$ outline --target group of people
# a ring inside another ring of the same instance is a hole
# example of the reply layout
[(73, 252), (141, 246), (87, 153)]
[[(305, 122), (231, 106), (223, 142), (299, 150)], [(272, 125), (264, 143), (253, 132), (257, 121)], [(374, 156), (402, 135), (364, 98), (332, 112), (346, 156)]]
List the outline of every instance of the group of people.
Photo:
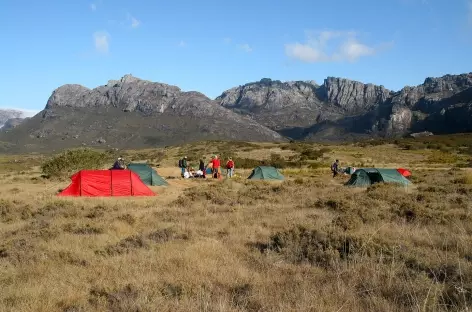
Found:
[[(181, 177), (186, 178), (206, 178), (207, 168), (211, 168), (211, 174), (213, 178), (221, 179), (221, 163), (219, 158), (217, 155), (213, 155), (210, 161), (206, 166), (203, 159), (199, 159), (199, 166), (197, 171), (189, 164), (187, 156), (185, 156), (179, 160), (179, 164), (178, 164), (181, 169)], [(235, 164), (231, 157), (227, 159), (226, 166), (227, 178), (232, 178), (234, 175), (234, 170)], [(122, 156), (119, 156), (113, 165), (112, 170), (122, 170), (126, 169), (126, 165), (124, 160)], [(340, 173), (344, 172), (339, 166), (339, 160), (337, 159), (331, 166), (331, 170), (334, 178)]]
[[(186, 178), (206, 178), (207, 168), (211, 169), (212, 178), (221, 179), (221, 161), (217, 155), (213, 155), (210, 161), (206, 166), (203, 159), (200, 159), (199, 162), (198, 170), (192, 167), (189, 162), (187, 156), (185, 156), (179, 160), (179, 167), (181, 170), (181, 177)], [(228, 158), (226, 165), (227, 177), (231, 179), (234, 175), (234, 162), (232, 158)]]

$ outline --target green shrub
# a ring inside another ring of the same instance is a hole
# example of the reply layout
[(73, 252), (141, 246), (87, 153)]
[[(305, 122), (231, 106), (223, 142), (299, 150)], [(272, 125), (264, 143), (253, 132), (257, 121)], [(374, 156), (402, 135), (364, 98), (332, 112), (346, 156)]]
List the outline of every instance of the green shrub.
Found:
[(460, 160), (457, 155), (454, 154), (441, 151), (435, 151), (428, 157), (427, 161), (430, 163), (452, 164), (456, 163)]
[[(246, 158), (233, 157), (233, 160), (236, 168), (248, 169), (252, 169), (263, 164), (262, 161), (254, 159)], [(223, 166), (225, 165), (223, 164), (222, 164)]]
[(113, 158), (111, 154), (96, 151), (84, 148), (85, 149), (80, 149), (68, 150), (48, 160), (41, 166), (42, 172), (45, 177), (63, 177), (68, 176), (77, 171), (85, 169), (101, 169), (107, 162), (111, 162)]
[(325, 153), (328, 153), (332, 151), (328, 148), (324, 147), (325, 148), (317, 149), (307, 148), (301, 151), (300, 156), (300, 160), (304, 161), (305, 160), (316, 160), (323, 157)]

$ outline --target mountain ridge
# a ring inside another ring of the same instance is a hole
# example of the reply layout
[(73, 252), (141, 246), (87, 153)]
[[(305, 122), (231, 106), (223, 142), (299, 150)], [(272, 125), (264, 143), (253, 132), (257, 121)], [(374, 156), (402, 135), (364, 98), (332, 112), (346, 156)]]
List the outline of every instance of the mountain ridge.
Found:
[(312, 80), (284, 82), (267, 78), (229, 89), (213, 100), (198, 91), (182, 91), (179, 87), (126, 75), (118, 80), (110, 80), (105, 84), (92, 89), (76, 84), (66, 84), (54, 90), (41, 113), (25, 121), (15, 120), (13, 126), (0, 132), (0, 141), (8, 144), (4, 150), (32, 150), (58, 149), (79, 146), (131, 147), (136, 148), (187, 142), (193, 140), (215, 139), (257, 141), (284, 141), (286, 137), (297, 140), (343, 140), (377, 136), (391, 137), (402, 136), (410, 132), (431, 131), (437, 133), (472, 132), (472, 72), (464, 74), (425, 78), (424, 83), (413, 87), (407, 86), (397, 91), (391, 91), (383, 86), (337, 77), (327, 77), (321, 85)]
[[(247, 84), (224, 91), (216, 100), (223, 106), (238, 112), (249, 115), (260, 123), (281, 133), (286, 133), (296, 129), (304, 129), (303, 132), (313, 135), (319, 134), (316, 130), (313, 134), (307, 129), (315, 129), (317, 125), (331, 123), (338, 124), (352, 121), (353, 125), (346, 128), (345, 133), (355, 133), (374, 134), (384, 136), (391, 136), (404, 135), (412, 129), (430, 127), (426, 121), (416, 122), (415, 118), (423, 114), (426, 119), (432, 115), (437, 114), (441, 102), (472, 87), (472, 73), (455, 75), (445, 75), (441, 77), (426, 77), (424, 83), (413, 87), (407, 86), (398, 91), (391, 91), (380, 85), (368, 84), (353, 80), (343, 78), (327, 77), (321, 85), (315, 84), (307, 85), (300, 81), (296, 82), (284, 83), (265, 78), (258, 82)], [(293, 139), (305, 139), (305, 136), (297, 136)], [(464, 104), (470, 104), (471, 99), (467, 98)], [(361, 124), (362, 128), (354, 126), (357, 123)], [(438, 129), (439, 132), (445, 132), (445, 129)]]

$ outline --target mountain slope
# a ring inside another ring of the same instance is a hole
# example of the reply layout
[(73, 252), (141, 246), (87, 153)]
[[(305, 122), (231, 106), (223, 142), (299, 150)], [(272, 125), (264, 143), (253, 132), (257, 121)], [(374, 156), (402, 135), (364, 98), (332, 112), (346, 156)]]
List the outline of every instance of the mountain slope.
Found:
[[(28, 114), (23, 111), (19, 110), (11, 109), (0, 109), (0, 128), (3, 128), (5, 124), (6, 124), (8, 120), (12, 119), (12, 123), (18, 123), (28, 116)], [(14, 118), (15, 122), (13, 120)]]
[(32, 151), (58, 149), (80, 146), (99, 146), (123, 148), (138, 148), (179, 143), (197, 140), (212, 139), (266, 141), (279, 141), (284, 140), (279, 134), (246, 117), (237, 114), (219, 105), (199, 92), (182, 92), (178, 87), (143, 80), (127, 75), (118, 81), (109, 81), (107, 85), (92, 89), (77, 85), (65, 85), (55, 90), (49, 99), (45, 108), (41, 113), (11, 130), (0, 134), (0, 141), (12, 143), (14, 147), (9, 146), (9, 150), (24, 151)]
[(342, 139), (369, 135), (392, 136), (403, 135), (411, 131), (433, 130), (438, 133), (448, 133), (460, 131), (472, 131), (470, 111), (472, 79), (472, 74), (448, 75), (438, 78), (427, 78), (423, 84), (415, 87), (406, 87), (398, 92), (389, 91), (383, 87), (340, 78), (328, 77), (321, 86), (311, 82), (283, 82), (266, 79), (228, 90), (216, 99), (221, 105), (239, 113), (249, 115), (262, 124), (294, 139)]

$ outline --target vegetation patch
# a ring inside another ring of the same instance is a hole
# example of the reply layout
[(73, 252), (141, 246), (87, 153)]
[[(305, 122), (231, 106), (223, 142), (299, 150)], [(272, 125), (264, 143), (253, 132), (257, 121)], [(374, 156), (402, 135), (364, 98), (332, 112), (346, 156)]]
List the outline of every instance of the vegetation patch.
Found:
[(111, 154), (84, 148), (85, 149), (78, 149), (68, 150), (60, 154), (53, 157), (42, 164), (41, 169), (45, 177), (50, 178), (62, 178), (67, 177), (76, 172), (85, 169), (102, 169), (106, 163), (110, 163), (113, 159)]

